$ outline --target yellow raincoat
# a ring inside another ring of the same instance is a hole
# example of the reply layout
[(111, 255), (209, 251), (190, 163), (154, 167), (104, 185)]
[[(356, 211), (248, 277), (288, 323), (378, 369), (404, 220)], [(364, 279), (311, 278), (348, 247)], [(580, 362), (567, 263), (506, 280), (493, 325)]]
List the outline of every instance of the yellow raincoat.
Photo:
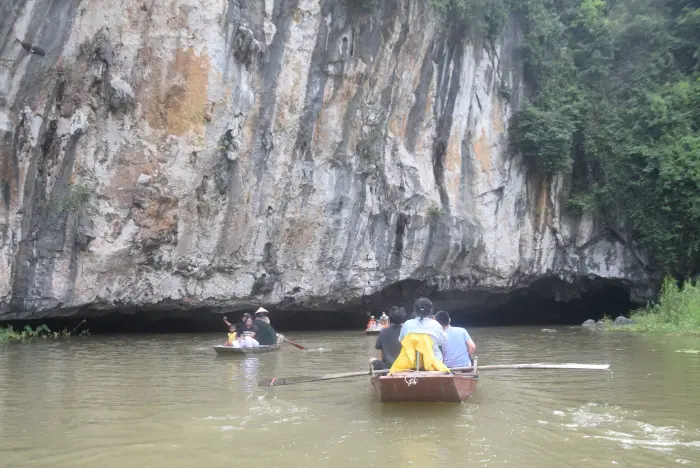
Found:
[(416, 369), (416, 351), (421, 353), (422, 366), (425, 370), (432, 371), (439, 371), (449, 373), (450, 371), (440, 360), (436, 358), (433, 352), (433, 343), (432, 338), (429, 334), (419, 333), (408, 333), (401, 342), (402, 346), (402, 350), (390, 369), (390, 375), (394, 373)]
[(231, 344), (235, 341), (237, 336), (235, 332), (233, 333), (229, 333), (228, 336), (228, 342), (225, 344)]

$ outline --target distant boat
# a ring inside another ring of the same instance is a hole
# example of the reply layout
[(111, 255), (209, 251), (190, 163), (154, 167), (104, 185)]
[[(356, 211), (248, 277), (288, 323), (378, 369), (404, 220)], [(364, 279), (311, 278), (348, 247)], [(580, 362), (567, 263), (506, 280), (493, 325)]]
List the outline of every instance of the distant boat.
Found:
[(280, 344), (274, 344), (276, 345), (253, 347), (243, 348), (224, 345), (219, 345), (213, 347), (218, 355), (236, 355), (257, 354), (261, 354), (276, 351), (280, 349)]
[(377, 335), (382, 331), (380, 330), (374, 330), (366, 329), (365, 332), (365, 334), (370, 335)]

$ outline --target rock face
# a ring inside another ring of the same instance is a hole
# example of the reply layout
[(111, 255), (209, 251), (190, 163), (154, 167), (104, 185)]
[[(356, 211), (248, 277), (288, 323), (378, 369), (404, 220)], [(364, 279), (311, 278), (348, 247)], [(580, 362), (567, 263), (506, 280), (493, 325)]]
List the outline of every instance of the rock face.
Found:
[(518, 156), (506, 152), (508, 118), (525, 94), (516, 49), (520, 33), (514, 18), (497, 44), (444, 31), (424, 2), (383, 2), (370, 12), (347, 0), (183, 0), (161, 1), (105, 0), (12, 0), (2, 4), (1, 32), (44, 48), (46, 56), (30, 54), (16, 42), (0, 37), (0, 135), (0, 319), (33, 318), (113, 309), (227, 306), (238, 309), (259, 302), (278, 308), (339, 309), (410, 279), (442, 291), (461, 292), (468, 302), (473, 291), (505, 293), (551, 277), (563, 286), (554, 294), (564, 300), (586, 288), (584, 279), (604, 278), (643, 292), (649, 283), (643, 258), (592, 216), (568, 216), (564, 210), (568, 181), (529, 173)]

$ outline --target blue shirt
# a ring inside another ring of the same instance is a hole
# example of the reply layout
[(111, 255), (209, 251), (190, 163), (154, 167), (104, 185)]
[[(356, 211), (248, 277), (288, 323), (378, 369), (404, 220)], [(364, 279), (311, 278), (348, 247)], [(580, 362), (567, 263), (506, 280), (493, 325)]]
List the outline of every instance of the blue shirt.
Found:
[(470, 366), (471, 362), (466, 342), (471, 339), (466, 329), (459, 327), (454, 327), (450, 326), (445, 331), (447, 343), (443, 348), (444, 352), (444, 363), (448, 368), (465, 367)]
[(421, 320), (417, 318), (406, 321), (402, 327), (399, 336), (399, 341), (402, 341), (405, 336), (410, 333), (417, 333), (428, 334), (432, 337), (433, 345), (433, 351), (436, 358), (442, 360), (442, 354), (438, 346), (445, 346), (447, 343), (446, 335), (441, 325), (436, 321), (427, 317)]

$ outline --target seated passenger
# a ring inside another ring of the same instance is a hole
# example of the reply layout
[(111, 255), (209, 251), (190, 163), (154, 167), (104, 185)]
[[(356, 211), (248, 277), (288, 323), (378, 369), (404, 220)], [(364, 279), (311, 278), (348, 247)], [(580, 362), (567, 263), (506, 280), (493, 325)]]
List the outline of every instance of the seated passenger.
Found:
[(228, 339), (226, 343), (224, 344), (228, 345), (232, 345), (236, 340), (238, 335), (237, 334), (237, 329), (234, 325), (227, 321), (227, 317), (225, 315), (223, 318), (224, 323), (227, 325), (229, 333), (228, 334)]
[(370, 316), (370, 319), (367, 326), (366, 331), (371, 331), (376, 330), (377, 324), (374, 316)]
[(420, 369), (449, 372), (448, 368), (442, 363), (442, 354), (439, 347), (446, 345), (446, 335), (439, 323), (429, 318), (432, 313), (432, 302), (426, 298), (419, 298), (413, 306), (418, 317), (407, 321), (403, 324), (399, 336), (402, 346), (401, 352), (391, 368), (391, 373), (416, 369), (416, 354), (420, 354), (421, 360)]
[(436, 316), (437, 322), (443, 326), (447, 338), (447, 342), (443, 349), (443, 361), (446, 366), (450, 368), (465, 367), (471, 366), (471, 357), (476, 349), (476, 345), (465, 328), (450, 326), (451, 320), (448, 312), (444, 311), (439, 311)]
[(385, 314), (387, 313), (382, 312), (382, 314), (380, 317), (379, 324), (381, 329), (387, 328), (389, 325), (389, 317)]
[(390, 309), (389, 315), (391, 323), (388, 327), (383, 329), (377, 337), (375, 348), (380, 351), (380, 359), (373, 359), (371, 362), (374, 370), (385, 369), (390, 369), (396, 359), (401, 352), (402, 346), (399, 340), (399, 336), (402, 325), (405, 321), (406, 317), (406, 310), (402, 307), (400, 308), (395, 306)]
[(242, 330), (240, 335), (247, 336), (252, 338), (256, 338), (256, 336), (259, 330), (254, 321), (253, 317), (249, 313), (245, 313), (243, 317), (243, 323)]

